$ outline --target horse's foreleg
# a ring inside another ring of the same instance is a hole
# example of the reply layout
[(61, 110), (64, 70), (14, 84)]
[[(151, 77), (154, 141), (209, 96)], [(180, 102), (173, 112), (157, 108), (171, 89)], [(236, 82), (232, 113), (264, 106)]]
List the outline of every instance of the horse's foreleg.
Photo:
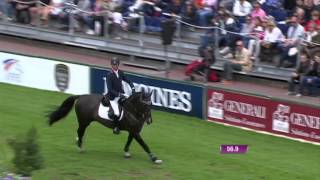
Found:
[(131, 156), (129, 152), (129, 148), (131, 143), (133, 139), (133, 137), (132, 133), (129, 133), (127, 141), (124, 149), (125, 153), (125, 155), (124, 153), (125, 158), (130, 158)]
[(152, 153), (151, 152), (149, 148), (146, 143), (145, 143), (140, 135), (141, 134), (136, 133), (138, 134), (135, 134), (133, 135), (136, 141), (142, 146), (145, 151), (146, 152), (147, 152), (150, 158), (153, 162), (157, 164), (161, 164), (162, 162), (163, 161), (159, 159)]

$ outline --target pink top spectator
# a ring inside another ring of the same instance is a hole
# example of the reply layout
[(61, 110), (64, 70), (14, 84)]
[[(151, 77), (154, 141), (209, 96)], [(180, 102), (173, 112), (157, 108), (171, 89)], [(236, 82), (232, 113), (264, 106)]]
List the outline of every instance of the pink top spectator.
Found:
[(266, 14), (264, 10), (260, 8), (258, 9), (254, 9), (251, 14), (252, 19), (255, 21), (256, 18), (260, 18), (261, 20), (265, 18), (266, 16)]

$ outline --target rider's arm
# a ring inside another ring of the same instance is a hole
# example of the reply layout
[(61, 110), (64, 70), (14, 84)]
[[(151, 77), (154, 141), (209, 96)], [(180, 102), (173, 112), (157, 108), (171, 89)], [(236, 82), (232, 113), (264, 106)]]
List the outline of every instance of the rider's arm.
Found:
[(129, 84), (132, 89), (134, 89), (134, 85), (133, 84), (125, 75), (121, 70), (120, 72), (122, 77), (122, 81), (123, 80)]

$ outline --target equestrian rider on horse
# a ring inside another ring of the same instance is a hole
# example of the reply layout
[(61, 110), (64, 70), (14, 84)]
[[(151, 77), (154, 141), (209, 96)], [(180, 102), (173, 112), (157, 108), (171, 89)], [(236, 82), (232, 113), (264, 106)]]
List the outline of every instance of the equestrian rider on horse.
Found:
[(124, 81), (128, 83), (132, 89), (132, 94), (133, 92), (134, 94), (135, 90), (133, 83), (128, 79), (126, 77), (123, 72), (119, 69), (120, 60), (116, 57), (111, 58), (111, 64), (112, 70), (108, 73), (106, 82), (108, 91), (107, 96), (109, 99), (111, 106), (113, 110), (113, 114), (109, 114), (109, 117), (113, 119), (115, 127), (113, 130), (114, 135), (115, 134), (120, 134), (119, 123), (120, 114), (118, 101), (121, 99), (126, 97), (123, 90), (122, 81)]

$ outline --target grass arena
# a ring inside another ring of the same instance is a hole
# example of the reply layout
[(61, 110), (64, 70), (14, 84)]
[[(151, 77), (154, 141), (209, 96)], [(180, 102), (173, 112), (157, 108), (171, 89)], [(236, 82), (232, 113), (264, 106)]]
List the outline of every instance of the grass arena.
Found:
[[(124, 131), (118, 136), (112, 135), (112, 130), (95, 123), (88, 127), (84, 140), (85, 152), (79, 153), (76, 147), (75, 142), (77, 123), (74, 111), (69, 114), (65, 119), (52, 127), (48, 126), (44, 114), (51, 107), (59, 104), (69, 95), (61, 93), (34, 89), (0, 83), (0, 122), (1, 126), (0, 137), (0, 172), (10, 172), (14, 168), (11, 161), (13, 153), (6, 143), (7, 139), (23, 133), (31, 126), (35, 126), (38, 130), (41, 152), (44, 157), (44, 168), (33, 173), (33, 179), (39, 180), (50, 179), (151, 179), (288, 179), (319, 179), (320, 159), (320, 150), (318, 146), (267, 135), (260, 134), (204, 121), (198, 119), (176, 114), (158, 111), (153, 111), (153, 124), (144, 127), (142, 135), (154, 153), (163, 160), (163, 164), (159, 165), (152, 164), (148, 157), (137, 143), (133, 142), (131, 149), (132, 158), (128, 159), (123, 158), (123, 148), (128, 134)], [(245, 154), (220, 154), (219, 148), (221, 144), (249, 144), (249, 151)]]

